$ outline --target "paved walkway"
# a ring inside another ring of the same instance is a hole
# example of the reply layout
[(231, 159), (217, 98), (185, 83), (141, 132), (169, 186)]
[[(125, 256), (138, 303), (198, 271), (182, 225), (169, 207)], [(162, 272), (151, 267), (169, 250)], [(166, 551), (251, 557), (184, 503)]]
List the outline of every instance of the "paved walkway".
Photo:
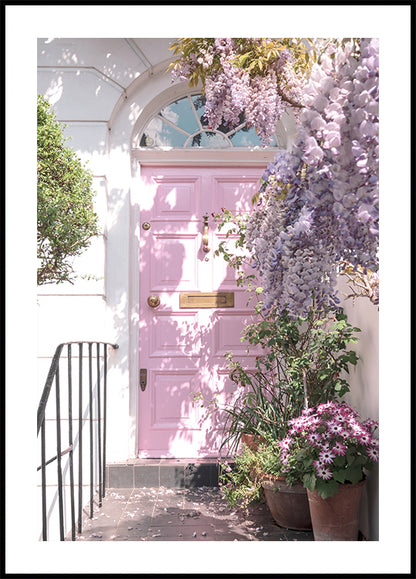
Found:
[(202, 487), (186, 489), (173, 489), (160, 486), (156, 488), (108, 489), (101, 508), (96, 508), (93, 519), (85, 518), (83, 532), (77, 539), (83, 541), (270, 541), (314, 541), (312, 532), (293, 531), (279, 527), (274, 521), (265, 503), (250, 505), (247, 511), (240, 508), (231, 508), (217, 487)]

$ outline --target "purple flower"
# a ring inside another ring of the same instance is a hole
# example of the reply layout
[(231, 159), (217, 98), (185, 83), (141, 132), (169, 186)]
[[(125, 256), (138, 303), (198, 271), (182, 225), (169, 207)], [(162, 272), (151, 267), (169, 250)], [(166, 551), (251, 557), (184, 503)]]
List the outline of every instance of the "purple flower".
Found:
[(319, 146), (315, 138), (313, 137), (308, 137), (305, 142), (305, 147), (303, 157), (304, 162), (313, 167), (317, 165), (322, 159), (324, 155), (323, 151)]

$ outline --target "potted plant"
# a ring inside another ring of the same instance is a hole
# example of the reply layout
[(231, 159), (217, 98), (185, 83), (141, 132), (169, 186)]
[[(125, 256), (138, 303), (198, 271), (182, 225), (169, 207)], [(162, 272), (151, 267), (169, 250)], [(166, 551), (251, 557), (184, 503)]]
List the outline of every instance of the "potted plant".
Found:
[(378, 459), (378, 438), (374, 435), (379, 423), (370, 419), (362, 421), (357, 412), (344, 402), (331, 401), (314, 407), (306, 408), (300, 416), (289, 421), (290, 428), (287, 436), (279, 442), (281, 470), (289, 484), (294, 484), (301, 480), (307, 491), (313, 530), (315, 540), (357, 540), (359, 519), (359, 509), (362, 490), (366, 482), (366, 476)]
[(247, 507), (249, 503), (263, 500), (262, 483), (264, 479), (264, 473), (260, 465), (258, 449), (254, 449), (244, 443), (242, 451), (234, 456), (232, 460), (222, 459), (218, 459), (219, 467), (219, 485), (230, 506), (233, 507), (237, 505), (243, 508)]
[(281, 472), (282, 468), (277, 441), (264, 440), (255, 451), (244, 443), (242, 452), (236, 455), (232, 464), (225, 460), (220, 463), (220, 473), (219, 477), (220, 485), (224, 494), (231, 506), (239, 505), (245, 507), (251, 502), (265, 500), (273, 518), (279, 526), (295, 530), (311, 530), (312, 527), (306, 490), (302, 484), (289, 485)]

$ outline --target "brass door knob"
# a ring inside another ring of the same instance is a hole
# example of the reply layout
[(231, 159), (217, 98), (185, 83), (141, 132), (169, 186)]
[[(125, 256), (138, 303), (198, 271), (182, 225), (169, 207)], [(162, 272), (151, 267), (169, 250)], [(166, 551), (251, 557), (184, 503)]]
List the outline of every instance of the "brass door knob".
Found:
[(147, 300), (148, 305), (153, 308), (154, 308), (160, 305), (160, 297), (156, 295), (150, 295)]

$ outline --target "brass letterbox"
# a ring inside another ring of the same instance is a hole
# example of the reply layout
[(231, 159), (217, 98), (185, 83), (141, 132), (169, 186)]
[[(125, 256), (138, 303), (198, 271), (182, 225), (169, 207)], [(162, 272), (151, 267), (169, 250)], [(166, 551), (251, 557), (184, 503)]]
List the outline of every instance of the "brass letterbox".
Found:
[(213, 292), (205, 293), (201, 292), (187, 293), (180, 293), (179, 300), (180, 308), (234, 308), (234, 292)]

